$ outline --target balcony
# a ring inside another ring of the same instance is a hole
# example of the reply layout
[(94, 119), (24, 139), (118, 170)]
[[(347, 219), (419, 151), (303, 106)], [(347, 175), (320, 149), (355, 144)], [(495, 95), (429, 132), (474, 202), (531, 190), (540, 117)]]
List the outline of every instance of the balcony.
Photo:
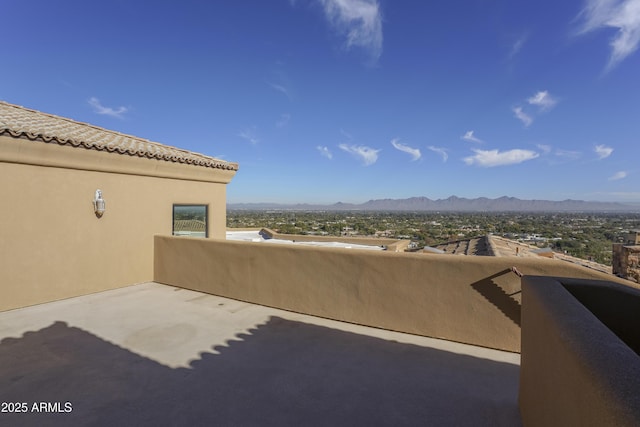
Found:
[[(30, 413), (0, 414), (0, 423), (7, 425), (425, 425), (519, 425), (517, 401), (519, 355), (456, 343), (339, 322), (256, 305), (156, 283), (145, 283), (126, 288), (0, 313), (0, 394), (13, 402), (27, 402)], [(59, 402), (63, 412), (68, 401), (72, 412), (48, 413), (30, 412), (35, 402)]]
[[(512, 267), (528, 276), (574, 277), (572, 284), (604, 278), (602, 273), (549, 259), (409, 254), (159, 236), (155, 237), (153, 282), (0, 313), (0, 394), (3, 402), (26, 403), (27, 413), (0, 413), (0, 425), (415, 425), (500, 426), (541, 425), (525, 414), (545, 413), (545, 421), (566, 419), (555, 414), (586, 414), (581, 399), (563, 400), (564, 405), (553, 407), (535, 391), (538, 384), (553, 390), (555, 379), (544, 370), (589, 361), (590, 349), (554, 364), (530, 362), (555, 356), (529, 350), (521, 356), (527, 363), (528, 384), (520, 384), (520, 346), (522, 325), (523, 344), (555, 335), (538, 331), (527, 336), (528, 324), (548, 311), (542, 302), (527, 310), (527, 292), (522, 310), (521, 280)], [(593, 422), (621, 420), (617, 425), (639, 420), (637, 376), (625, 383), (635, 394), (613, 393), (609, 382)], [(574, 385), (589, 388), (589, 373), (603, 371), (601, 361), (563, 383), (565, 393), (582, 393)], [(561, 338), (575, 327), (548, 320), (547, 329)], [(623, 399), (613, 407), (606, 402), (613, 396)], [(560, 306), (576, 302), (560, 298)], [(638, 355), (625, 353), (633, 364)]]

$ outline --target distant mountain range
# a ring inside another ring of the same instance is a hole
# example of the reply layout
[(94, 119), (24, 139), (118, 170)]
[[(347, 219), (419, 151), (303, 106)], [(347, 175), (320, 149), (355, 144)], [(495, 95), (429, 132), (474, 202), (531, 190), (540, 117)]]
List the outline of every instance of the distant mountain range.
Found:
[(615, 202), (601, 202), (574, 200), (553, 201), (545, 200), (526, 200), (505, 196), (493, 199), (483, 197), (471, 199), (452, 196), (448, 198), (433, 200), (426, 197), (415, 197), (404, 199), (378, 199), (359, 204), (345, 203), (340, 202), (328, 205), (304, 204), (243, 203), (226, 205), (229, 210), (302, 210), (311, 211), (315, 210), (332, 211), (419, 211), (431, 212), (438, 211), (461, 212), (640, 212), (640, 206), (624, 204)]

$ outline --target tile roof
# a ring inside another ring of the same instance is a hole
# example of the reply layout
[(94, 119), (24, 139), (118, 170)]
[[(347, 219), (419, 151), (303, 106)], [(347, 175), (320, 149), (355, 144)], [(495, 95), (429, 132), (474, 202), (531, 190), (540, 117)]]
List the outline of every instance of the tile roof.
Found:
[(215, 158), (169, 146), (79, 122), (0, 101), (0, 135), (8, 134), (14, 137), (25, 137), (31, 140), (38, 140), (43, 142), (134, 156), (204, 167), (229, 170), (238, 170), (238, 164), (224, 161)]
[(187, 231), (206, 232), (206, 222), (199, 220), (174, 220), (174, 232)]

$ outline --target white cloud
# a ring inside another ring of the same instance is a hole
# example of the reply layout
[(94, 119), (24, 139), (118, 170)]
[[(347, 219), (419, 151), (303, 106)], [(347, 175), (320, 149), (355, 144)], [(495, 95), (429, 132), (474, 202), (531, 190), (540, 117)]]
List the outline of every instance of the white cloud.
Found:
[(594, 150), (598, 157), (598, 159), (604, 159), (610, 156), (614, 150), (614, 149), (605, 145), (596, 145), (594, 149)]
[(382, 19), (380, 7), (378, 0), (320, 0), (327, 18), (333, 27), (340, 33), (346, 36), (346, 46), (348, 49), (354, 47), (365, 49), (370, 55), (373, 61), (376, 62), (382, 54), (383, 39), (382, 26)]
[(349, 133), (343, 129), (340, 129), (340, 133), (349, 140), (353, 140), (353, 136)]
[(537, 146), (543, 153), (544, 154), (548, 154), (552, 151), (552, 147), (548, 145), (542, 144), (537, 144)]
[(628, 173), (625, 171), (620, 171), (618, 172), (617, 172), (608, 179), (610, 181), (614, 181), (623, 179), (627, 177)]
[(575, 160), (579, 159), (582, 155), (582, 153), (578, 151), (574, 151), (561, 149), (557, 149), (554, 154), (559, 157), (565, 158), (571, 160)]
[(586, 0), (585, 6), (578, 16), (583, 18), (583, 24), (578, 33), (583, 34), (605, 27), (613, 28), (617, 30), (616, 35), (610, 40), (611, 54), (606, 70), (610, 70), (638, 49), (640, 42), (640, 0)]
[(530, 126), (533, 122), (533, 118), (524, 112), (522, 108), (518, 106), (513, 108), (513, 112), (516, 118), (517, 118), (522, 121), (522, 122), (525, 126), (526, 127)]
[(438, 147), (433, 146), (429, 146), (428, 149), (442, 156), (443, 162), (446, 162), (448, 159), (448, 154), (446, 150), (446, 149)]
[(251, 129), (246, 129), (242, 131), (236, 135), (248, 141), (252, 144), (254, 145), (258, 143), (259, 141), (258, 137), (256, 135), (255, 130)]
[(482, 143), (483, 141), (480, 139), (474, 136), (474, 131), (472, 130), (468, 131), (460, 138), (466, 141), (478, 143)]
[(509, 58), (512, 58), (518, 54), (528, 39), (529, 36), (528, 33), (525, 33), (515, 41), (511, 47), (510, 53), (509, 54)]
[(117, 118), (123, 118), (123, 116), (128, 110), (128, 108), (122, 106), (115, 109), (108, 107), (103, 106), (100, 102), (98, 98), (92, 96), (88, 101), (89, 105), (93, 107), (95, 113), (103, 115), (106, 115)]
[(332, 159), (333, 156), (332, 153), (327, 146), (317, 146), (316, 148), (320, 153), (323, 157), (325, 157), (329, 159)]
[(538, 92), (527, 100), (529, 104), (534, 105), (539, 107), (541, 111), (547, 111), (554, 107), (557, 103), (557, 100), (552, 97), (547, 90)]
[(284, 114), (281, 114), (280, 118), (276, 123), (276, 127), (281, 128), (287, 126), (291, 118), (291, 115), (287, 113), (282, 113)]
[[(548, 91), (539, 91), (532, 96), (526, 99), (526, 102), (530, 105), (538, 107), (538, 113), (545, 112), (553, 108), (557, 104), (558, 100), (550, 95)], [(512, 108), (514, 116), (522, 122), (525, 127), (529, 127), (534, 121), (534, 115), (531, 113), (524, 110), (522, 106), (516, 106)]]
[(270, 87), (286, 96), (291, 102), (292, 98), (290, 91), (284, 86), (279, 84), (268, 82), (267, 83)]
[(398, 150), (404, 152), (408, 154), (412, 157), (412, 161), (415, 161), (420, 159), (421, 157), (421, 153), (419, 149), (415, 148), (413, 148), (404, 144), (399, 143), (398, 140), (400, 139), (396, 138), (391, 141), (391, 144)]
[(483, 167), (491, 167), (518, 164), (539, 157), (539, 154), (533, 151), (520, 149), (514, 149), (502, 152), (500, 152), (496, 149), (492, 150), (485, 150), (473, 149), (475, 155), (464, 158), (463, 161), (468, 165), (475, 165)]
[(361, 160), (366, 167), (373, 164), (378, 160), (378, 154), (381, 150), (365, 146), (350, 145), (344, 144), (340, 144), (339, 148), (353, 155), (357, 158)]

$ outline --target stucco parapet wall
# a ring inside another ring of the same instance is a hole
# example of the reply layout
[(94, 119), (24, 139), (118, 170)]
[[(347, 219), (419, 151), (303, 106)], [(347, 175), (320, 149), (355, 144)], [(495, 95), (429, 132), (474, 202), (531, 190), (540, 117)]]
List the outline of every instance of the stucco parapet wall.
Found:
[(171, 285), (306, 314), (375, 327), (515, 352), (520, 352), (520, 277), (512, 271), (513, 266), (523, 274), (605, 279), (610, 276), (586, 268), (545, 258), (493, 257), (463, 257), (452, 255), (426, 256), (416, 253), (399, 253), (310, 246), (280, 245), (267, 246), (261, 243), (155, 235), (154, 244), (154, 281)]
[[(224, 161), (215, 158), (109, 130), (88, 124), (10, 104), (0, 101), (0, 136), (6, 136), (7, 140), (35, 145), (56, 146), (67, 148), (64, 153), (68, 155), (72, 151), (83, 151), (96, 152), (113, 155), (114, 158), (123, 157), (152, 161), (146, 169), (163, 170), (177, 170), (177, 168), (164, 168), (158, 165), (164, 163), (199, 169), (231, 172), (231, 177), (238, 169), (238, 164)], [(66, 162), (65, 167), (95, 170), (94, 164), (85, 165)], [(3, 161), (17, 161), (14, 159), (2, 157)], [(21, 146), (16, 151), (26, 151)], [(29, 160), (29, 164), (41, 164), (41, 162), (35, 163)], [(58, 163), (46, 166), (60, 166)], [(23, 155), (18, 160), (25, 160)], [(99, 160), (100, 165), (106, 160)], [(195, 175), (207, 175), (201, 173)]]
[(526, 276), (522, 279), (522, 345), (519, 401), (523, 424), (529, 426), (640, 426), (640, 338), (637, 332), (640, 303), (640, 291), (634, 286), (628, 286), (609, 281), (581, 280), (574, 278), (561, 278)]

